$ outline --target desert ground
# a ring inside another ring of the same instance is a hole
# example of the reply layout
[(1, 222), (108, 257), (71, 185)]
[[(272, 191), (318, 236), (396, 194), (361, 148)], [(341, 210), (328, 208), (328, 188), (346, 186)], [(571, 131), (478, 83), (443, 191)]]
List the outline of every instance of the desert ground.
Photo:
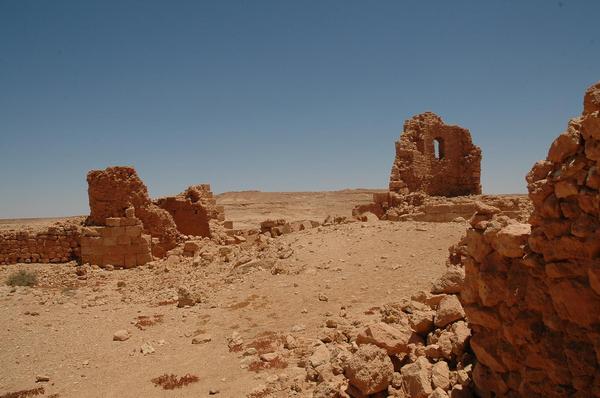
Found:
[[(0, 267), (0, 280), (4, 281), (16, 270), (25, 269), (37, 273), (38, 283), (35, 287), (0, 286), (0, 339), (2, 346), (0, 353), (0, 397), (50, 396), (57, 397), (189, 397), (220, 396), (225, 397), (266, 396), (270, 385), (298, 385), (293, 391), (296, 396), (311, 396), (302, 386), (306, 375), (298, 356), (282, 354), (277, 366), (262, 368), (254, 365), (258, 354), (270, 354), (269, 344), (280, 338), (286, 345), (310, 347), (325, 333), (347, 322), (356, 328), (378, 320), (377, 309), (387, 303), (397, 302), (431, 286), (432, 281), (444, 273), (449, 246), (455, 244), (465, 232), (466, 222), (441, 223), (372, 221), (322, 226), (268, 239), (262, 248), (262, 258), (255, 248), (244, 248), (244, 244), (207, 254), (206, 260), (199, 264), (191, 258), (173, 255), (133, 269), (110, 270), (94, 266), (77, 267), (75, 262), (64, 264), (14, 264)], [(370, 202), (373, 190), (346, 190), (335, 192), (289, 193), (237, 192), (218, 195), (217, 200), (236, 227), (257, 226), (258, 222), (270, 218), (322, 221), (327, 215), (339, 214), (349, 216), (353, 206)], [(173, 390), (165, 390), (152, 381), (164, 374), (197, 376), (197, 381)], [(183, 285), (191, 287), (202, 296), (197, 304), (178, 307), (178, 289)], [(26, 226), (27, 220), (4, 220), (0, 228)], [(54, 220), (30, 220), (28, 225), (46, 223)], [(114, 340), (119, 333), (129, 336), (125, 341)], [(291, 390), (281, 389), (280, 396), (289, 396)]]

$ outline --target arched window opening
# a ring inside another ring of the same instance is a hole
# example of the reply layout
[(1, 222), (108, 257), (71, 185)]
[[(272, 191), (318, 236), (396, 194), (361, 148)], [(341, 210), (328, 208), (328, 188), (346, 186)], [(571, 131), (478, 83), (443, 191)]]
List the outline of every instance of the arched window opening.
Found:
[(433, 142), (434, 146), (434, 154), (435, 158), (439, 160), (444, 158), (444, 144), (442, 139), (440, 138), (435, 138)]

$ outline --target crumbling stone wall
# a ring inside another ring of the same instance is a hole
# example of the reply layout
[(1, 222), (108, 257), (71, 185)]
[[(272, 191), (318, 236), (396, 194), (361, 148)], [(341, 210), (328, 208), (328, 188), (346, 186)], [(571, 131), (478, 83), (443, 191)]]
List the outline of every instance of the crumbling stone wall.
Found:
[(133, 206), (137, 217), (142, 221), (145, 232), (158, 240), (157, 244), (152, 246), (153, 254), (159, 257), (163, 257), (167, 251), (175, 247), (179, 235), (175, 222), (169, 213), (165, 210), (152, 203), (148, 194), (147, 188), (132, 167), (110, 167), (103, 170), (92, 170), (87, 174), (90, 215), (85, 223), (89, 225), (104, 226), (106, 218), (117, 217), (125, 217), (125, 212), (128, 207)]
[[(389, 191), (405, 194), (411, 192), (421, 191), (429, 195), (440, 196), (455, 196), (481, 194), (480, 175), (481, 149), (473, 144), (470, 133), (467, 129), (457, 126), (446, 125), (439, 116), (431, 112), (425, 112), (406, 121), (404, 125), (404, 131), (396, 145), (396, 157), (392, 168), (389, 187)], [(439, 149), (436, 154), (436, 141)]]
[(209, 220), (215, 220), (224, 221), (224, 210), (222, 206), (217, 205), (209, 184), (202, 184), (188, 187), (183, 193), (176, 196), (157, 199), (153, 202), (161, 208), (169, 212), (175, 223), (179, 232), (188, 235), (208, 237), (211, 236)]
[(0, 264), (11, 264), (19, 262), (26, 263), (52, 263), (67, 262), (79, 258), (80, 233), (76, 225), (67, 223), (57, 223), (57, 224), (41, 230), (14, 230), (0, 231)]
[(151, 249), (151, 235), (142, 235), (143, 227), (141, 221), (134, 216), (132, 208), (129, 208), (126, 217), (110, 217), (106, 219), (106, 226), (83, 227), (81, 241), (81, 262), (103, 266), (109, 265), (126, 268), (130, 268), (145, 264), (152, 260)]
[(480, 203), (486, 204), (499, 208), (502, 214), (521, 221), (527, 221), (532, 211), (531, 200), (525, 195), (477, 195), (454, 197), (428, 196), (421, 192), (414, 192), (402, 195), (394, 192), (373, 193), (373, 203), (356, 206), (353, 210), (353, 216), (359, 218), (366, 212), (372, 213), (381, 219), (393, 221), (404, 221), (409, 220), (431, 222), (450, 222), (460, 218), (468, 219), (477, 209)]
[(600, 176), (597, 163), (600, 159), (600, 82), (586, 91), (583, 116), (569, 121), (567, 130), (552, 143), (546, 160), (536, 163), (527, 177), (529, 194), (534, 207), (529, 224), (520, 224), (505, 217), (495, 215), (497, 209), (482, 206), (471, 220), (471, 226), (461, 244), (460, 259), (465, 271), (465, 281), (461, 299), (472, 330), (471, 347), (478, 361), (472, 375), (478, 392), (482, 397), (505, 396), (544, 397), (600, 397), (600, 227)]

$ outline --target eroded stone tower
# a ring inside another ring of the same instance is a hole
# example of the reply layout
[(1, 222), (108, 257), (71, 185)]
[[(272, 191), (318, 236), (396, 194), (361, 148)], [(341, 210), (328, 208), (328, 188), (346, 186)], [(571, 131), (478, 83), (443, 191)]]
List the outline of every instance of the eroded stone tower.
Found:
[(473, 144), (469, 130), (458, 126), (446, 125), (439, 116), (431, 112), (426, 112), (415, 116), (405, 122), (403, 132), (400, 138), (396, 143), (396, 155), (390, 178), (389, 191), (404, 194), (411, 192), (421, 191), (431, 196), (456, 196), (481, 194), (480, 173), (481, 149)]

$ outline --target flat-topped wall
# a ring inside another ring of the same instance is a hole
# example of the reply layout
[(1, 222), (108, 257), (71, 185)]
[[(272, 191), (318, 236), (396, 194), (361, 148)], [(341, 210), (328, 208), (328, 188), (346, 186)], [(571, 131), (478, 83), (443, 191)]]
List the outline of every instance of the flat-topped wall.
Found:
[(0, 264), (25, 263), (52, 263), (67, 262), (79, 258), (80, 252), (80, 234), (77, 226), (66, 224), (52, 226), (39, 230), (10, 230), (0, 231)]

